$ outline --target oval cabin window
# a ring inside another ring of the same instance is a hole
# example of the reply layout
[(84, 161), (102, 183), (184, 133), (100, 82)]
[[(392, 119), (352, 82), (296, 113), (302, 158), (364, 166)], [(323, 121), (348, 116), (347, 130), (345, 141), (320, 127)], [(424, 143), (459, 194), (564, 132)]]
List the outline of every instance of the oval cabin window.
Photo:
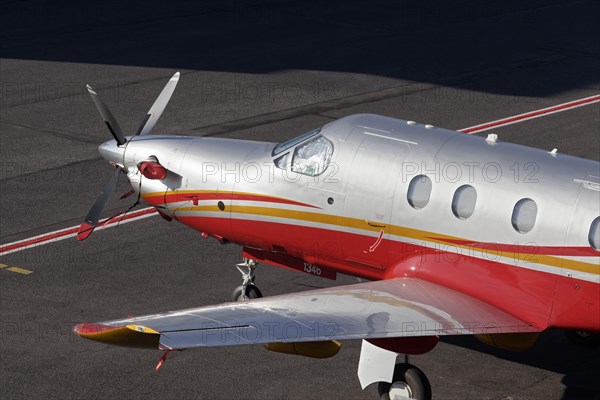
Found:
[(595, 218), (591, 225), (589, 233), (588, 238), (590, 244), (595, 250), (600, 251), (600, 217), (596, 217), (598, 218)]
[(536, 203), (534, 200), (527, 198), (520, 200), (515, 204), (512, 215), (512, 224), (515, 230), (521, 233), (526, 233), (532, 230), (535, 224), (537, 215), (538, 208)]
[(457, 218), (462, 219), (466, 219), (470, 217), (473, 213), (475, 208), (477, 197), (477, 193), (474, 187), (467, 185), (463, 185), (456, 190), (453, 197), (452, 204), (452, 211)]
[(418, 209), (424, 208), (429, 202), (432, 188), (432, 183), (430, 178), (424, 175), (418, 175), (411, 180), (408, 190), (407, 195), (407, 201), (413, 208)]

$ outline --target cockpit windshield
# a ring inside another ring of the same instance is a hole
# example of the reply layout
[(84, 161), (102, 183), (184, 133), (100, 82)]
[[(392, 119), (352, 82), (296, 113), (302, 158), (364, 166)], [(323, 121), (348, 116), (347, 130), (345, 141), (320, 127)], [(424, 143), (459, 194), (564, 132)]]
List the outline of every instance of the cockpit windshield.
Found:
[(297, 146), (294, 152), (292, 163), (292, 171), (311, 176), (315, 176), (321, 174), (328, 167), (333, 151), (333, 143), (321, 135), (317, 137)]
[[(334, 149), (333, 143), (322, 135), (318, 134), (319, 131), (314, 131), (297, 138), (283, 149), (274, 161), (275, 166), (283, 170), (291, 169), (291, 171), (310, 176), (316, 176), (321, 174), (328, 168)], [(296, 146), (293, 150), (289, 150), (290, 146)]]
[(300, 143), (320, 133), (320, 127), (318, 129), (308, 132), (283, 142), (276, 145), (272, 152), (272, 156), (279, 154), (292, 147), (299, 143)]

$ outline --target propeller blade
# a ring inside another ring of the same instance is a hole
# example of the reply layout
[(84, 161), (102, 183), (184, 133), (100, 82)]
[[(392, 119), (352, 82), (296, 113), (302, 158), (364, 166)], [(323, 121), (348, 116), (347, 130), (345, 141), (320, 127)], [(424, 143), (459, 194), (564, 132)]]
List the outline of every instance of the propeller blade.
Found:
[(126, 141), (121, 129), (115, 118), (106, 106), (97, 95), (97, 93), (88, 85), (86, 85), (87, 89), (104, 121), (112, 135), (118, 144), (122, 145), (126, 143)]
[(83, 223), (81, 224), (77, 234), (78, 240), (85, 240), (92, 232), (97, 225), (101, 214), (116, 186), (117, 185), (119, 176), (121, 172), (119, 168), (116, 168), (114, 174), (106, 183), (97, 199), (95, 201), (85, 218)]
[(135, 192), (133, 189), (129, 191), (120, 197), (120, 200), (124, 199), (129, 197), (135, 193)]
[(170, 79), (163, 89), (143, 120), (136, 134), (137, 135), (144, 135), (149, 134), (157, 122), (169, 101), (177, 85), (180, 75), (177, 71)]

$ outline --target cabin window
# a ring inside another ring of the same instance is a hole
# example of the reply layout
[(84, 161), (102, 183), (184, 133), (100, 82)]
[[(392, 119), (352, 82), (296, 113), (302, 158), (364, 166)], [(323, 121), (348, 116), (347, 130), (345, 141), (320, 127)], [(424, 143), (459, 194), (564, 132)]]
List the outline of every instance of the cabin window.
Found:
[(275, 166), (281, 169), (287, 169), (288, 165), (289, 153), (287, 153), (275, 159), (274, 162)]
[(467, 185), (463, 185), (456, 190), (454, 194), (451, 207), (454, 214), (457, 218), (462, 219), (466, 219), (470, 217), (473, 213), (475, 208), (477, 197), (477, 193), (474, 187)]
[(407, 201), (413, 208), (417, 209), (421, 209), (425, 207), (429, 202), (432, 188), (432, 183), (430, 178), (424, 175), (418, 175), (413, 178), (410, 183), (407, 194)]
[(515, 230), (521, 233), (526, 233), (532, 230), (535, 224), (537, 215), (538, 208), (536, 203), (534, 200), (527, 198), (520, 200), (515, 204), (512, 215), (512, 224)]
[(589, 233), (588, 238), (590, 244), (595, 250), (600, 251), (600, 217), (598, 217), (592, 222)]
[(328, 167), (333, 151), (333, 143), (321, 135), (315, 138), (297, 146), (294, 152), (291, 170), (305, 175), (314, 176), (321, 174)]
[(320, 128), (315, 130), (308, 132), (283, 142), (275, 146), (272, 152), (272, 156), (279, 154), (304, 141), (310, 138), (319, 134), (321, 129)]

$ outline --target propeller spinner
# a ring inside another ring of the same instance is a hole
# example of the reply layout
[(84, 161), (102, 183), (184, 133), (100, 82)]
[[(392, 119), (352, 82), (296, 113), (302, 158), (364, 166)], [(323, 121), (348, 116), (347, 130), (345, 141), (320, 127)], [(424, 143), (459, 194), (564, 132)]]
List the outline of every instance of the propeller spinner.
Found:
[[(87, 89), (95, 104), (101, 116), (115, 141), (108, 141), (99, 146), (99, 151), (103, 158), (115, 165), (115, 171), (111, 178), (106, 182), (100, 194), (95, 201), (80, 226), (77, 236), (79, 240), (85, 240), (93, 231), (97, 227), (101, 214), (109, 200), (118, 182), (119, 175), (123, 171), (123, 158), (127, 140), (122, 131), (118, 123), (110, 111), (91, 87), (87, 84)], [(181, 73), (177, 72), (171, 78), (165, 86), (142, 121), (138, 130), (134, 136), (149, 134), (157, 122), (169, 101), (174, 91)]]

